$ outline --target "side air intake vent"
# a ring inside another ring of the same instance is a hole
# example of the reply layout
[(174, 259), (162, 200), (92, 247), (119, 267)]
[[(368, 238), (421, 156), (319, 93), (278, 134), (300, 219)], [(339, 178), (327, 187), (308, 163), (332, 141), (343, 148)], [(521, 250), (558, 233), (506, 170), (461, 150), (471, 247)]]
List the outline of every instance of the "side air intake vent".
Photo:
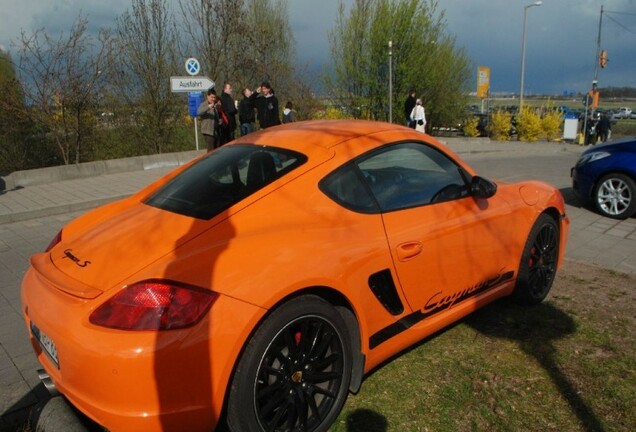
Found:
[(390, 271), (389, 269), (386, 269), (374, 274), (369, 277), (369, 286), (376, 297), (387, 310), (387, 311), (393, 315), (399, 315), (405, 310), (400, 299)]

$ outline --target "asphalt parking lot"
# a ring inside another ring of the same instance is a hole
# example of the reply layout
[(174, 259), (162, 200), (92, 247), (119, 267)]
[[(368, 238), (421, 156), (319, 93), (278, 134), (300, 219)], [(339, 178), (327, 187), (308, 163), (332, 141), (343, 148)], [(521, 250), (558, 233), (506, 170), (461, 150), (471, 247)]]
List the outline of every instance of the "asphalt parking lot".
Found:
[[(176, 158), (177, 162), (171, 161), (129, 171), (116, 172), (65, 180), (44, 181), (0, 191), (0, 431), (20, 430), (35, 405), (48, 397), (35, 373), (39, 366), (32, 351), (20, 310), (20, 282), (28, 266), (29, 255), (44, 249), (51, 239), (64, 224), (87, 209), (130, 194), (167, 172), (184, 158)], [(576, 161), (583, 148), (575, 144), (547, 143), (490, 142), (486, 139), (440, 139), (484, 176), (505, 181), (538, 179), (546, 181), (560, 188), (567, 202), (567, 211), (571, 221), (570, 236), (566, 251), (567, 259), (636, 275), (636, 218), (620, 221), (605, 218), (593, 212), (571, 192), (569, 174), (570, 168)]]

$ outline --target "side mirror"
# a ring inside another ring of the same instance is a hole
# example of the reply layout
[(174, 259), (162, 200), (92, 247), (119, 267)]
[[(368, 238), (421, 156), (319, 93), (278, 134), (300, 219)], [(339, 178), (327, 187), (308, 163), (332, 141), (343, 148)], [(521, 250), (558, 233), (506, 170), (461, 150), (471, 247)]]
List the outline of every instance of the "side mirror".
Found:
[(473, 197), (477, 198), (486, 199), (494, 196), (497, 190), (497, 185), (491, 181), (482, 177), (478, 176), (474, 176), (471, 180), (470, 187), (470, 192)]

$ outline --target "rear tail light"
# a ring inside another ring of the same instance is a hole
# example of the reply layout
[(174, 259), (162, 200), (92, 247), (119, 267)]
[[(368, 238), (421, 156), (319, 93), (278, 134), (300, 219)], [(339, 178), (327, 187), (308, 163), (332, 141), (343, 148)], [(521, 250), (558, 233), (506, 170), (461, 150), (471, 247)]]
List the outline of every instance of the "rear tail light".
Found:
[(217, 294), (197, 288), (184, 286), (173, 282), (160, 280), (150, 280), (141, 282), (127, 287), (100, 306), (90, 315), (89, 322), (100, 326), (128, 330), (165, 330), (182, 328), (194, 325), (207, 313)]
[(62, 238), (62, 231), (61, 229), (51, 241), (45, 250), (45, 252), (49, 252), (52, 249), (59, 243), (61, 242)]

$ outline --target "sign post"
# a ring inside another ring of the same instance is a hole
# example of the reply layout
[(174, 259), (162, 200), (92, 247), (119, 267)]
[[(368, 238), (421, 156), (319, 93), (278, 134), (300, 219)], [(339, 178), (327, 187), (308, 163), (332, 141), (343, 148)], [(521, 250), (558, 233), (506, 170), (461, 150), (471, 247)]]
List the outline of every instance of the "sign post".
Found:
[(198, 109), (199, 105), (203, 102), (203, 97), (201, 92), (190, 92), (188, 101), (189, 111), (189, 115), (194, 118), (195, 132), (195, 138), (196, 150), (199, 150), (198, 134), (197, 125), (197, 119)]
[(170, 77), (171, 92), (176, 93), (189, 93), (188, 105), (190, 116), (194, 118), (195, 134), (195, 140), (196, 150), (199, 150), (197, 115), (198, 108), (203, 100), (202, 92), (207, 90), (215, 86), (215, 82), (206, 76), (198, 77), (200, 70), (200, 64), (196, 58), (188, 58), (185, 63), (185, 67), (186, 71), (189, 76), (180, 76)]

